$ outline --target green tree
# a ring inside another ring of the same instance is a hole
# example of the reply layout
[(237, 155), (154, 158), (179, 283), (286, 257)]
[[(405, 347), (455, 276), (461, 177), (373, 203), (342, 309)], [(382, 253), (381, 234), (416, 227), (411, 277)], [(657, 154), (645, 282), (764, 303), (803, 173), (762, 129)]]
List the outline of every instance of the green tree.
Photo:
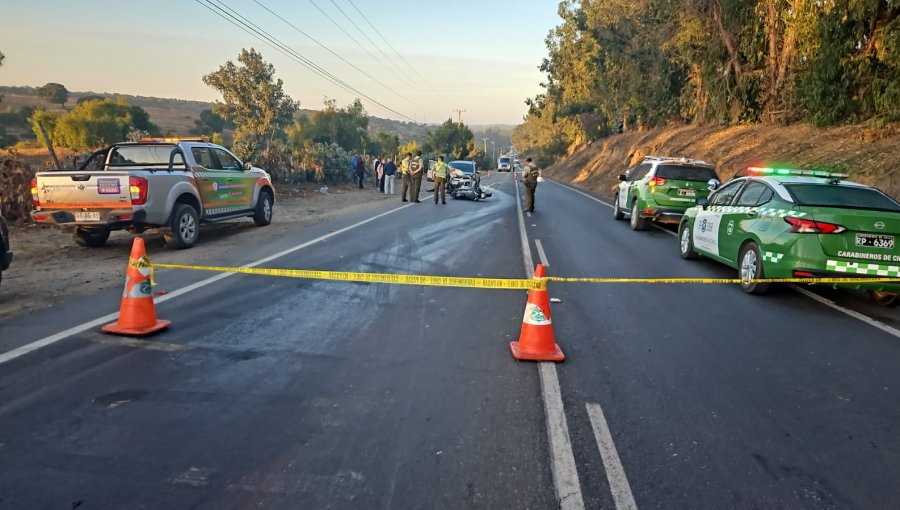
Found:
[(338, 107), (335, 100), (326, 98), (324, 102), (324, 108), (309, 115), (302, 115), (298, 117), (292, 130), (292, 138), (295, 144), (335, 144), (347, 150), (365, 151), (368, 146), (368, 116), (361, 102), (358, 98), (345, 107)]
[(238, 57), (238, 64), (228, 61), (217, 70), (202, 77), (204, 83), (214, 88), (222, 94), (224, 103), (215, 104), (214, 111), (220, 115), (233, 121), (236, 127), (234, 146), (235, 152), (244, 160), (252, 160), (258, 153), (266, 140), (273, 137), (274, 133), (290, 123), (300, 104), (293, 100), (283, 91), (283, 83), (281, 79), (275, 79), (275, 68), (263, 59), (262, 55), (252, 49), (242, 49)]
[(398, 153), (400, 145), (399, 135), (395, 134), (387, 133), (378, 130), (375, 134), (375, 139), (380, 143), (380, 152), (391, 157), (395, 157)]
[(149, 117), (143, 109), (137, 106), (130, 106), (124, 99), (116, 101), (106, 99), (88, 101), (77, 105), (71, 110), (58, 117), (43, 109), (35, 110), (31, 117), (32, 127), (39, 141), (43, 139), (36, 122), (40, 120), (52, 138), (55, 145), (80, 150), (86, 150), (113, 144), (127, 139), (130, 133), (152, 133), (158, 128), (149, 122)]
[(69, 96), (69, 92), (63, 85), (56, 83), (48, 83), (37, 89), (37, 95), (43, 100), (52, 104), (57, 104), (64, 108)]
[(454, 122), (452, 119), (448, 119), (433, 132), (428, 134), (426, 144), (429, 149), (439, 155), (443, 154), (452, 159), (462, 159), (467, 158), (474, 154), (476, 148), (472, 131), (465, 125)]
[(200, 112), (200, 116), (198, 120), (195, 120), (195, 125), (194, 132), (198, 134), (211, 136), (214, 133), (220, 133), (224, 130), (226, 123), (226, 119), (210, 109), (205, 109)]
[(95, 94), (88, 94), (77, 99), (76, 104), (79, 104), (87, 101), (98, 100), (103, 100), (107, 98), (103, 96)]

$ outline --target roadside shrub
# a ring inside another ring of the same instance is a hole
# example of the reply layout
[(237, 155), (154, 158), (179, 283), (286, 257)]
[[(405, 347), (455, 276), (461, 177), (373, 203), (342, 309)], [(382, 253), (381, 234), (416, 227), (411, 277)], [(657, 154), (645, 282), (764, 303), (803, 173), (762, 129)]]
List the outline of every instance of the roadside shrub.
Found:
[(0, 211), (4, 217), (10, 221), (25, 220), (30, 220), (30, 212), (33, 208), (30, 186), (31, 181), (36, 171), (40, 170), (29, 165), (13, 159), (2, 159), (0, 163)]

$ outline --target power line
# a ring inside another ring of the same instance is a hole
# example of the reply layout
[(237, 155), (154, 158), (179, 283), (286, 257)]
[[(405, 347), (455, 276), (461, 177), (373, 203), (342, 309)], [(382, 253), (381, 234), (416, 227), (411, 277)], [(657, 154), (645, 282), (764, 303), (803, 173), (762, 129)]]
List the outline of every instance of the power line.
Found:
[[(370, 57), (374, 61), (378, 61), (379, 59), (355, 38), (340, 24), (318, 5), (312, 0), (308, 1), (323, 15), (337, 27), (352, 41)], [(398, 76), (408, 85), (415, 87), (417, 86), (408, 80), (401, 72)]]
[(393, 65), (397, 72), (402, 74), (403, 72), (393, 61), (392, 59), (385, 54), (377, 44), (375, 44), (362, 28), (357, 25), (354, 21), (334, 0), (329, 0), (334, 6), (353, 26), (357, 31), (363, 35), (366, 39), (384, 58), (388, 62)]
[(415, 123), (414, 119), (384, 104), (359, 90), (326, 70), (322, 67), (285, 44), (229, 7), (224, 2), (217, 0), (219, 4), (232, 11), (234, 15), (209, 0), (205, 0), (206, 4), (202, 3), (201, 0), (194, 0), (200, 5), (245, 32), (263, 42), (314, 73), (353, 94), (359, 95), (385, 110)]
[(426, 86), (429, 84), (426, 79), (404, 58), (381, 32), (377, 28), (369, 19), (356, 5), (352, 0), (348, 0), (353, 7), (367, 23), (387, 45), (406, 65), (410, 69), (419, 77)]
[(324, 44), (320, 42), (272, 10), (268, 7), (257, 0), (252, 0), (258, 5), (283, 22), (336, 57), (367, 77), (415, 107), (424, 110), (425, 108), (412, 101), (407, 97), (394, 90), (394, 89), (355, 65), (340, 55)]

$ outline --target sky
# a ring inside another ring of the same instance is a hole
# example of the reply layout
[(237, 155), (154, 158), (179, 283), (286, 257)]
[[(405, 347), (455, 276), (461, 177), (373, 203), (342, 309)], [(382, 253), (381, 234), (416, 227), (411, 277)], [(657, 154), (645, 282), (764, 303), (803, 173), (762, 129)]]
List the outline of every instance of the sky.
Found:
[[(0, 85), (40, 86), (48, 82), (62, 83), (70, 91), (89, 91), (209, 101), (221, 100), (220, 94), (202, 82), (202, 76), (235, 59), (242, 48), (254, 47), (274, 66), (286, 92), (304, 108), (320, 109), (326, 97), (336, 99), (339, 105), (349, 104), (358, 94), (344, 89), (304, 67), (300, 63), (215, 14), (206, 7), (229, 8), (295, 52), (372, 99), (361, 98), (371, 116), (437, 124), (465, 109), (461, 119), (468, 124), (519, 124), (527, 110), (524, 100), (541, 92), (539, 83), (545, 78), (537, 68), (547, 53), (543, 39), (559, 21), (556, 0), (380, 0), (159, 0), (152, 2), (97, 0), (70, 1), (54, 0), (0, 0), (0, 50), (7, 56), (0, 70)], [(299, 29), (341, 57), (334, 55), (300, 33)], [(266, 10), (264, 6), (294, 26), (289, 25)]]

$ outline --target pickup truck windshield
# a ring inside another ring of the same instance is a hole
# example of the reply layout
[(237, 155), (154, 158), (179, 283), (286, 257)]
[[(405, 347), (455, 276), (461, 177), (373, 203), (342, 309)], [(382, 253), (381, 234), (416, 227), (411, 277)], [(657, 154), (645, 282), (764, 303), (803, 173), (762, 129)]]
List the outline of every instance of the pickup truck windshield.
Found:
[[(155, 145), (126, 145), (115, 147), (112, 149), (108, 162), (108, 166), (145, 166), (164, 165), (168, 166), (172, 153), (177, 150), (175, 145), (153, 144)], [(173, 161), (173, 165), (184, 166), (185, 164), (181, 153), (176, 153)]]

